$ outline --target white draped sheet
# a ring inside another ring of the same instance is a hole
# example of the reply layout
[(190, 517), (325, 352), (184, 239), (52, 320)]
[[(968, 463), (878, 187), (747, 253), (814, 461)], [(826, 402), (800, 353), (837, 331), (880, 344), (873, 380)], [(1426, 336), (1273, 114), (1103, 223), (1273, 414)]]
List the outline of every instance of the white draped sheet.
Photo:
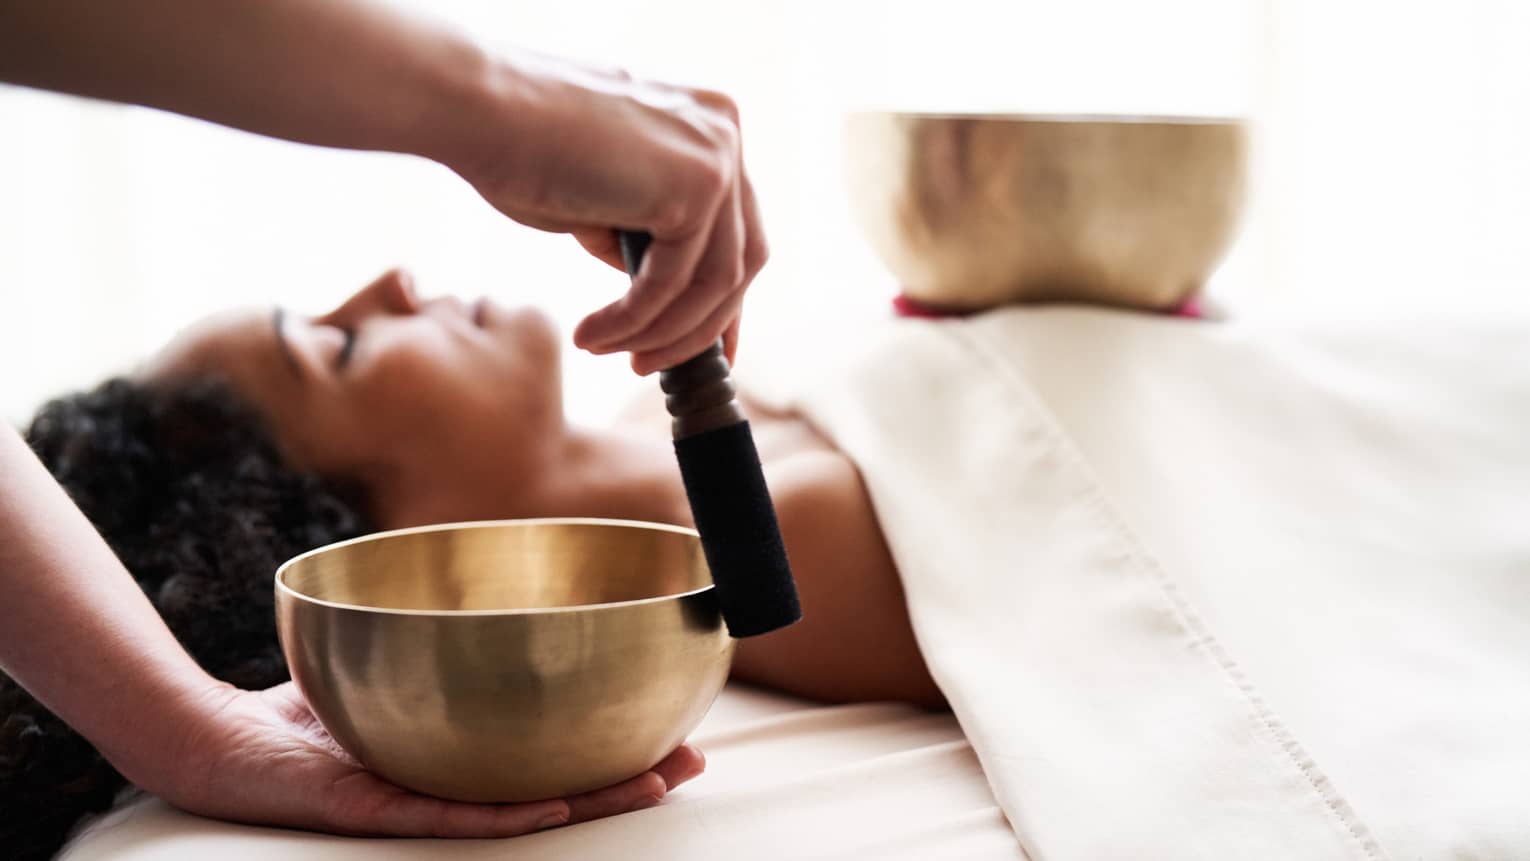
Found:
[(426, 840), (349, 838), (218, 822), (184, 814), (153, 798), (136, 798), (94, 824), (65, 852), (67, 861), (260, 861), (288, 858), (327, 861), (488, 861), (597, 861), (601, 859), (655, 859), (659, 861), (716, 861), (736, 859), (889, 859), (909, 861), (1026, 861), (990, 791), (975, 756), (952, 717), (889, 704), (822, 706), (730, 683), (692, 739), (709, 756), (707, 773), (672, 793), (659, 807), (509, 840)]
[(712, 758), (708, 774), (656, 809), (507, 842), (356, 840), (206, 822), (143, 800), (107, 818), (76, 843), (69, 861), (271, 858), (290, 854), (328, 859), (499, 858), (843, 858), (1226, 859), (1530, 858), (1530, 320), (1257, 328), (1081, 309), (1009, 309), (962, 321), (893, 321), (827, 373), (794, 377), (775, 399), (800, 409), (858, 463), (901, 571), (920, 644), (959, 721), (892, 706), (817, 707), (730, 687), (696, 738)]
[(918, 639), (1026, 850), (1035, 858), (1530, 858), (1530, 320), (1265, 327), (1216, 324), (1076, 308), (1006, 309), (963, 321), (900, 321), (789, 398), (859, 464), (902, 574)]

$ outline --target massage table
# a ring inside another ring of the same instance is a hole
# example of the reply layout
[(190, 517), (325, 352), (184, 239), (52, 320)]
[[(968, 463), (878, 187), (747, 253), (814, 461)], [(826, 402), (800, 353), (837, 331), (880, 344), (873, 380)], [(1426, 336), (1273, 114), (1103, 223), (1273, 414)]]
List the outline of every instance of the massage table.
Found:
[(224, 823), (185, 814), (152, 797), (135, 797), (85, 828), (61, 857), (74, 861), (264, 861), (285, 857), (330, 861), (423, 861), (427, 859), (545, 861), (610, 858), (715, 861), (719, 859), (963, 859), (1009, 861), (1025, 857), (991, 794), (976, 759), (952, 716), (889, 703), (827, 707), (731, 682), (690, 740), (704, 750), (709, 764), (705, 774), (674, 791), (656, 808), (507, 840), (358, 839)]
[(105, 818), (75, 843), (70, 859), (378, 858), (719, 858), (1346, 859), (1530, 858), (1530, 317), (1220, 324), (1084, 307), (1008, 308), (960, 320), (889, 320), (791, 366), (791, 356), (752, 382), (755, 396), (801, 413), (857, 463), (898, 566), (921, 649), (954, 714), (936, 716), (893, 705), (816, 706), (730, 686), (695, 738), (711, 759), (707, 774), (652, 810), (505, 842), (357, 841), (205, 822), (141, 800)]

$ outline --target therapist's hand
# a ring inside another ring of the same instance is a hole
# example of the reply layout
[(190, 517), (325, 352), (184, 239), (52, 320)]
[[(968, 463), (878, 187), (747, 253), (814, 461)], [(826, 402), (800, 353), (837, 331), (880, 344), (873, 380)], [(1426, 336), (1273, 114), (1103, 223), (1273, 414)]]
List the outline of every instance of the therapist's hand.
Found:
[(329, 146), (412, 153), (439, 161), (469, 180), (492, 205), (524, 224), (572, 234), (595, 255), (619, 268), (612, 229), (645, 230), (656, 237), (635, 283), (623, 298), (591, 314), (574, 332), (577, 345), (598, 352), (631, 351), (635, 369), (646, 372), (688, 359), (723, 334), (731, 358), (743, 292), (767, 256), (756, 203), (742, 161), (737, 110), (719, 93), (632, 79), (619, 71), (589, 67), (520, 51), (497, 56), (451, 29), (372, 0), (226, 0), (212, 4), (190, 0), (51, 0), (31, 3), (0, 3), (0, 80), (162, 108), (268, 135)]
[(165, 785), (139, 775), (126, 776), (186, 811), (223, 819), (356, 835), (424, 837), (506, 837), (653, 806), (670, 790), (701, 773), (705, 761), (696, 749), (684, 745), (648, 772), (616, 786), (565, 799), (517, 804), (475, 804), (446, 801), (408, 792), (365, 771), (323, 729), (291, 682), (258, 693), (225, 687), (214, 691), (206, 713), (212, 716), (188, 734), (170, 782)]
[(594, 68), (532, 55), (518, 55), (499, 68), (500, 92), (488, 101), (482, 128), (501, 129), (500, 134), (482, 134), (442, 160), (469, 181), (495, 207), (519, 222), (546, 230), (570, 233), (594, 255), (620, 270), (622, 263), (612, 228), (648, 231), (654, 238), (640, 271), (625, 296), (587, 316), (573, 333), (576, 345), (597, 353), (631, 352), (634, 370), (645, 374), (690, 359), (722, 335), (731, 361), (737, 341), (737, 324), (746, 288), (766, 261), (768, 251), (755, 196), (743, 164), (738, 113), (732, 101), (721, 93), (633, 79), (619, 70)]

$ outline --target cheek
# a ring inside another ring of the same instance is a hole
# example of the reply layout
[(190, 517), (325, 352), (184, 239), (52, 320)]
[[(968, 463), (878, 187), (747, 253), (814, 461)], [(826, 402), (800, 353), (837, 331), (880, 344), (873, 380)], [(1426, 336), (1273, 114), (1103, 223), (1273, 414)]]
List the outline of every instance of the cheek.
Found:
[(533, 307), (526, 307), (517, 310), (512, 316), (508, 327), (513, 341), (539, 357), (555, 356), (559, 353), (560, 335), (559, 330), (550, 315), (540, 309)]
[(431, 335), (390, 344), (360, 370), (348, 392), (360, 432), (383, 438), (375, 442), (391, 446), (457, 442), (486, 422), (496, 403), (502, 399), (504, 380), (495, 378), (470, 350), (444, 336)]

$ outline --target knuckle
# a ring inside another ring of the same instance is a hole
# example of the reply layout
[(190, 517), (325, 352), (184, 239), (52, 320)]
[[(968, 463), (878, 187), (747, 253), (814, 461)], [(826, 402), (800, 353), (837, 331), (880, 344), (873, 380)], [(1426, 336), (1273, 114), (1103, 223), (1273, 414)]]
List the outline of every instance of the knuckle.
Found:
[(646, 332), (643, 337), (632, 345), (632, 351), (639, 353), (649, 353), (660, 350), (674, 343), (678, 337), (677, 333), (667, 331), (670, 327), (659, 327)]
[(724, 295), (732, 293), (747, 279), (747, 266), (741, 256), (735, 255), (729, 258), (712, 278), (708, 279), (709, 295)]
[(667, 333), (674, 328), (675, 306), (671, 306), (629, 338), (626, 348), (631, 351), (640, 352), (650, 350), (669, 342), (673, 338)]
[(613, 323), (624, 328), (628, 328), (638, 325), (644, 317), (643, 309), (653, 302), (648, 290), (642, 289), (648, 285), (634, 285), (633, 291), (613, 305), (611, 318)]
[(710, 266), (706, 272), (698, 272), (682, 301), (694, 306), (705, 306), (705, 311), (697, 310), (697, 320), (703, 320), (717, 309), (739, 286), (743, 278), (743, 270), (741, 261), (734, 261), (730, 264)]
[(688, 232), (697, 218), (698, 208), (682, 196), (673, 196), (667, 195), (657, 205), (651, 218), (652, 230), (660, 235), (671, 236)]
[(731, 172), (726, 159), (719, 157), (698, 158), (693, 170), (693, 179), (698, 193), (704, 195), (708, 201), (715, 201), (725, 193), (731, 181)]
[(622, 301), (623, 306), (622, 314), (614, 329), (624, 335), (629, 342), (632, 338), (651, 326), (658, 320), (669, 303), (666, 297), (659, 292), (659, 284), (653, 290), (638, 295), (625, 297)]

